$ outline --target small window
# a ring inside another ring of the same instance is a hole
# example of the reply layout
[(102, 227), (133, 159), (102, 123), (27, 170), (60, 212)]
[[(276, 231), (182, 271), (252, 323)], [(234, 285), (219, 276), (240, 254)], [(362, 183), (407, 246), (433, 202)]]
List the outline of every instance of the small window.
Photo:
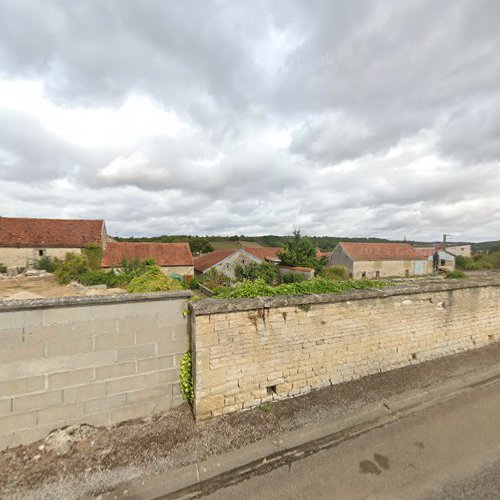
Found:
[(362, 279), (363, 278), (366, 278), (366, 273), (364, 270), (361, 274)]
[(39, 257), (43, 257), (45, 252), (45, 250), (41, 249), (39, 249), (38, 252)]
[(378, 278), (380, 277), (380, 271), (375, 271), (375, 277)]
[(439, 265), (444, 266), (446, 265), (446, 263), (445, 259), (441, 259), (441, 264)]

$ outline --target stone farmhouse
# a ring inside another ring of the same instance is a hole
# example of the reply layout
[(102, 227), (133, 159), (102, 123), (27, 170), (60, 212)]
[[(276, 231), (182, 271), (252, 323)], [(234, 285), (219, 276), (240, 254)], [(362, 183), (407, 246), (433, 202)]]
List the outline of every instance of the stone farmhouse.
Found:
[[(439, 269), (447, 272), (455, 270), (455, 255), (448, 251), (443, 249), (438, 249), (439, 259)], [(436, 250), (435, 248), (415, 248), (415, 251), (420, 255), (426, 258), (427, 262), (426, 269), (426, 274), (430, 274), (434, 271), (433, 256)]]
[(435, 248), (437, 247), (439, 251), (445, 251), (450, 254), (456, 257), (457, 256), (471, 257), (472, 253), (471, 244), (459, 245), (449, 245), (445, 243), (441, 243), (435, 246), (431, 246), (415, 247), (419, 250), (425, 250), (434, 252)]
[[(368, 243), (340, 242), (333, 251), (328, 262), (328, 266), (341, 266), (346, 268), (350, 278), (358, 279), (365, 278), (393, 277), (397, 276), (404, 277), (429, 274), (428, 257), (419, 253), (410, 245), (406, 243)], [(432, 271), (432, 255), (431, 257), (431, 273)]]
[(0, 262), (11, 268), (32, 266), (34, 262), (42, 257), (51, 257), (64, 258), (67, 252), (80, 254), (83, 248), (89, 245), (101, 246), (103, 250), (111, 239), (107, 234), (104, 220), (85, 220), (0, 217)]
[(266, 262), (279, 263), (278, 252), (282, 252), (284, 248), (272, 247), (246, 247), (241, 249), (221, 250), (212, 252), (195, 258), (194, 263), (195, 274), (200, 275), (212, 269), (216, 269), (233, 279), (235, 278), (235, 269), (238, 264), (246, 265), (252, 262), (259, 263)]
[(183, 277), (188, 281), (194, 276), (194, 263), (192, 254), (188, 243), (161, 243), (139, 242), (109, 242), (104, 251), (101, 268), (120, 268), (124, 260), (128, 262), (136, 260), (142, 261), (148, 259), (153, 259), (165, 275), (170, 276), (175, 275)]

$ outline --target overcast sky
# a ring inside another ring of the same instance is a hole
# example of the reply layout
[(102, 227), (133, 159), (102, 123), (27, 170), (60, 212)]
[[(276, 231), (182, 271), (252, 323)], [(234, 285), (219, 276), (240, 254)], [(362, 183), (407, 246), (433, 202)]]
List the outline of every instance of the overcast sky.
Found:
[(112, 235), (201, 234), (288, 234), (295, 227), (310, 235), (374, 236), (402, 239), (439, 239), (444, 231), (458, 240), (500, 239), (500, 1), (472, 0), (258, 1), (0, 0), (0, 216), (104, 218)]

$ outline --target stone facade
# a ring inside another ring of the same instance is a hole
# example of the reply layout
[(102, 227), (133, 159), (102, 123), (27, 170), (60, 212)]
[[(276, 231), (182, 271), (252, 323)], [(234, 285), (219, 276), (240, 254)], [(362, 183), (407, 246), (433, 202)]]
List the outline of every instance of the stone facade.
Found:
[(137, 417), (145, 417), (180, 404), (182, 400), (179, 390), (179, 360), (188, 346), (188, 322), (183, 313), (188, 303), (189, 291), (165, 293), (137, 294), (95, 297), (73, 297), (0, 302), (0, 449), (30, 442), (43, 437), (53, 429), (75, 423), (106, 425)]
[(234, 253), (228, 257), (220, 263), (214, 266), (217, 271), (222, 273), (228, 276), (232, 279), (235, 279), (235, 269), (238, 264), (247, 265), (252, 262), (254, 262), (258, 264), (262, 262), (262, 260), (257, 258), (243, 250), (241, 250)]
[(62, 259), (64, 259), (67, 253), (81, 254), (81, 248), (55, 248), (35, 247), (31, 248), (25, 247), (18, 248), (10, 247), (0, 247), (0, 263), (4, 264), (9, 268), (31, 267), (37, 260), (44, 256)]
[(463, 282), (419, 285), (353, 292), (342, 295), (329, 295), (226, 300), (209, 299), (191, 304), (195, 379), (195, 413), (199, 420), (255, 406), (267, 401), (295, 396), (316, 389), (376, 373), (483, 346), (498, 340), (500, 328), (500, 282), (477, 283)]

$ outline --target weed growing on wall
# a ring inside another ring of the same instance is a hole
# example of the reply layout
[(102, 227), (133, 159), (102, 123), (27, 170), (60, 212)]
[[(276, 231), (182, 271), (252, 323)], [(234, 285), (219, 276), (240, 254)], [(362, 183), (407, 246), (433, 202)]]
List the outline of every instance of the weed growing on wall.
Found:
[(180, 372), (180, 389), (184, 400), (193, 403), (194, 399), (194, 391), (192, 375), (192, 355), (191, 350), (189, 347), (181, 359)]
[(276, 286), (270, 286), (262, 280), (258, 280), (251, 282), (244, 282), (235, 288), (220, 288), (215, 291), (214, 298), (242, 298), (263, 296), (320, 294), (329, 293), (342, 293), (347, 291), (365, 289), (379, 288), (389, 286), (389, 282), (381, 280), (359, 280), (337, 281), (331, 281), (320, 278), (316, 278), (311, 280), (298, 283), (283, 284)]

